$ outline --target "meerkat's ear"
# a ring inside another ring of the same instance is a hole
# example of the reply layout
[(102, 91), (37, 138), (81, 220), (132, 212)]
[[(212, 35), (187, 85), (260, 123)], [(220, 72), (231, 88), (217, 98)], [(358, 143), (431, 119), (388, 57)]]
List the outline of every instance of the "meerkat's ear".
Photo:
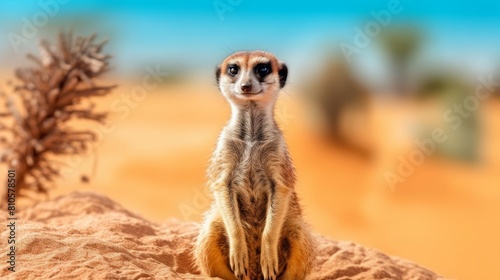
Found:
[(280, 70), (279, 68), (278, 72), (280, 84), (281, 89), (282, 88), (285, 86), (287, 78), (288, 73), (288, 69), (286, 64), (282, 62), (279, 63)]
[(220, 77), (221, 73), (221, 69), (220, 64), (218, 67), (217, 65), (216, 72), (215, 72), (217, 84), (219, 84)]

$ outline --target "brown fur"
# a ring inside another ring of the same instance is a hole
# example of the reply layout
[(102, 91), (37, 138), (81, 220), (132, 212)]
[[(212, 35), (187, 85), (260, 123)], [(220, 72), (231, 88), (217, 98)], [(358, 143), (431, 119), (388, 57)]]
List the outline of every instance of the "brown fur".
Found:
[[(274, 121), (273, 110), (279, 92), (286, 79), (287, 70), (285, 65), (277, 60), (274, 55), (260, 51), (253, 52), (240, 52), (227, 57), (218, 68), (217, 77), (222, 94), (227, 98), (232, 108), (232, 118), (221, 134), (208, 171), (210, 188), (216, 200), (208, 212), (197, 241), (195, 255), (202, 270), (206, 275), (226, 279), (304, 279), (312, 266), (314, 255), (312, 240), (308, 227), (303, 220), (300, 206), (294, 188), (296, 178), (292, 162), (282, 133)], [(267, 63), (271, 67), (269, 75), (263, 77), (258, 75), (254, 67), (260, 63)], [(252, 83), (255, 92), (237, 94), (242, 83)], [(238, 75), (233, 76), (228, 74), (228, 65), (235, 65), (239, 67)]]

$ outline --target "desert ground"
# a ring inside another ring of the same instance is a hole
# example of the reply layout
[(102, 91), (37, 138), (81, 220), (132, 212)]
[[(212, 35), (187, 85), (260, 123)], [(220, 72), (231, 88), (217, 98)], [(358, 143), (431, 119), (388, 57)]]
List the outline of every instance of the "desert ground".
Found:
[[(192, 252), (199, 229), (199, 224), (191, 222), (182, 222), (172, 219), (159, 224), (147, 220), (129, 211), (108, 197), (90, 192), (75, 191), (70, 194), (40, 203), (21, 212), (18, 217), (24, 221), (16, 228), (20, 236), (17, 243), (17, 256), (14, 274), (6, 269), (11, 264), (5, 263), (0, 266), (0, 278), (5, 279), (150, 279), (221, 279), (202, 276), (198, 267), (194, 264)], [(412, 262), (377, 251), (352, 242), (331, 240), (315, 233), (313, 238), (316, 245), (316, 258), (308, 279), (349, 279), (353, 280), (376, 279), (411, 280), (411, 279), (446, 280), (435, 273)], [(10, 233), (4, 230), (0, 235), (5, 240)]]
[[(308, 220), (316, 232), (336, 240), (348, 240), (412, 261), (450, 279), (498, 279), (500, 275), (500, 149), (500, 100), (490, 100), (480, 106), (483, 127), (482, 160), (477, 164), (462, 163), (439, 157), (430, 157), (403, 182), (391, 190), (384, 177), (384, 171), (396, 169), (397, 157), (408, 153), (408, 140), (399, 133), (401, 122), (416, 108), (412, 104), (389, 102), (374, 102), (371, 112), (371, 125), (364, 136), (375, 150), (374, 157), (367, 159), (324, 140), (309, 126), (307, 114), (296, 89), (292, 88), (281, 96), (277, 110), (277, 119), (284, 133), (297, 169), (298, 181), (297, 189)], [(210, 203), (210, 195), (206, 193), (205, 170), (219, 133), (229, 116), (229, 109), (213, 82), (202, 82), (198, 85), (167, 84), (147, 93), (142, 101), (132, 96), (135, 81), (126, 81), (109, 96), (98, 102), (102, 109), (119, 108), (111, 116), (110, 127), (101, 129), (102, 135), (93, 152), (81, 160), (72, 158), (64, 159), (68, 166), (50, 197), (68, 194), (76, 190), (85, 190), (99, 193), (115, 200), (125, 208), (153, 222), (162, 223), (172, 218), (200, 222)], [(82, 182), (81, 175), (90, 176), (90, 183)], [(94, 128), (100, 125), (90, 124)]]

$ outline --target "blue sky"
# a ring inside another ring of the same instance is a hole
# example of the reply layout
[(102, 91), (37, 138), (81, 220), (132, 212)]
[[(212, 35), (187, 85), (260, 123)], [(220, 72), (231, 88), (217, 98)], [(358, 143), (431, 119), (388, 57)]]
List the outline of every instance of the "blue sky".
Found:
[[(386, 9), (390, 1), (292, 1), (230, 0), (150, 1), (90, 1), (64, 0), (65, 4), (58, 4), (58, 10), (45, 27), (41, 28), (38, 35), (48, 38), (53, 30), (71, 26), (77, 31), (84, 33), (98, 32), (101, 36), (111, 38), (110, 47), (116, 58), (116, 69), (126, 71), (133, 71), (146, 65), (159, 62), (167, 64), (183, 65), (187, 68), (201, 64), (213, 65), (230, 52), (243, 49), (264, 49), (277, 53), (286, 60), (305, 61), (326, 46), (337, 46), (342, 42), (353, 43), (355, 26), (362, 28), (367, 21), (372, 20), (371, 12)], [(401, 0), (402, 13), (392, 16), (390, 25), (397, 25), (403, 22), (417, 24), (426, 34), (426, 52), (429, 58), (438, 57), (453, 63), (468, 65), (483, 71), (489, 71), (492, 65), (500, 65), (500, 1), (455, 1)], [(7, 63), (13, 62), (14, 53), (9, 42), (8, 33), (20, 34), (23, 26), (23, 18), (30, 20), (43, 9), (43, 5), (57, 0), (35, 1), (0, 1), (0, 59)], [(226, 3), (230, 9), (225, 11), (221, 19), (213, 3)], [(32, 50), (37, 40), (19, 46), (20, 54)], [(375, 52), (373, 44), (367, 48), (367, 61), (374, 61), (369, 54)], [(364, 56), (358, 58), (363, 61)]]

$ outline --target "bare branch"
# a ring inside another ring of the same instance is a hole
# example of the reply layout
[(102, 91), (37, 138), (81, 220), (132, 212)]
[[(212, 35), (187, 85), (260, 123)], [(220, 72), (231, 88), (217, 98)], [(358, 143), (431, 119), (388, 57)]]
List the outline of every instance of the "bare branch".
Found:
[(115, 86), (97, 85), (94, 80), (108, 69), (110, 56), (100, 52), (107, 41), (95, 42), (96, 34), (86, 37), (75, 37), (70, 33), (61, 33), (55, 46), (44, 40), (39, 42), (40, 56), (28, 54), (27, 59), (34, 62), (34, 66), (26, 69), (18, 69), (14, 72), (19, 84), (12, 86), (13, 94), (9, 96), (0, 91), (0, 99), (4, 100), (7, 111), (0, 112), (0, 132), (10, 135), (6, 137), (0, 136), (0, 145), (3, 147), (0, 160), (17, 169), (17, 181), (21, 196), (36, 197), (35, 194), (46, 194), (51, 186), (60, 174), (59, 169), (61, 165), (58, 156), (71, 155), (82, 155), (90, 150), (91, 144), (98, 138), (92, 131), (72, 129), (71, 120), (75, 119), (88, 120), (102, 123), (106, 121), (107, 113), (96, 112), (92, 102), (81, 102), (93, 97), (108, 95)]

